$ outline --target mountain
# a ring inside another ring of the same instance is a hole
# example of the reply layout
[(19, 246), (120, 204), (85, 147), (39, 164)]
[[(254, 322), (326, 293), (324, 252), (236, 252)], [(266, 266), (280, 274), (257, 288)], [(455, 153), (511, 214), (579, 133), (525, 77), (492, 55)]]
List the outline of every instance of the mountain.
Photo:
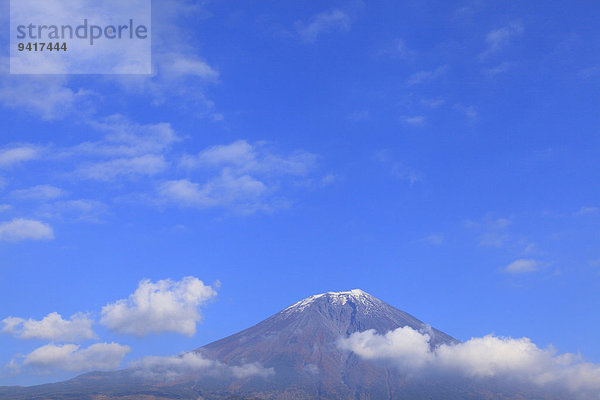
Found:
[[(433, 347), (443, 343), (451, 344), (459, 342), (446, 334), (429, 326), (416, 318), (360, 290), (356, 289), (345, 292), (331, 292), (312, 296), (289, 307), (251, 328), (195, 350), (207, 358), (216, 359), (231, 365), (238, 365), (250, 362), (257, 362), (266, 367), (273, 367), (277, 374), (277, 387), (282, 390), (292, 385), (311, 389), (311, 394), (318, 396), (325, 394), (340, 396), (347, 396), (366, 388), (371, 389), (381, 388), (388, 390), (386, 380), (390, 373), (386, 368), (363, 361), (350, 352), (338, 349), (337, 340), (353, 333), (372, 329), (382, 334), (397, 328), (407, 326), (419, 331), (431, 333)], [(266, 390), (269, 383), (265, 383), (261, 389)]]
[[(528, 388), (505, 387), (502, 383), (489, 380), (484, 383), (467, 380), (415, 380), (386, 365), (365, 361), (349, 350), (342, 350), (338, 345), (339, 339), (354, 333), (372, 329), (381, 334), (405, 326), (430, 334), (430, 346), (435, 347), (441, 344), (457, 344), (457, 340), (410, 315), (360, 290), (356, 289), (344, 292), (331, 292), (315, 295), (298, 302), (252, 327), (233, 335), (206, 345), (182, 356), (179, 361), (191, 357), (209, 367), (202, 369), (189, 369), (171, 379), (164, 379), (169, 371), (167, 366), (160, 366), (150, 376), (139, 368), (130, 368), (122, 371), (89, 373), (66, 382), (25, 388), (0, 388), (0, 398), (8, 400), (63, 400), (70, 399), (87, 400), (230, 399), (356, 399), (505, 399), (552, 398)], [(257, 370), (270, 372), (265, 374), (244, 373)], [(223, 374), (219, 371), (234, 371), (239, 373)]]

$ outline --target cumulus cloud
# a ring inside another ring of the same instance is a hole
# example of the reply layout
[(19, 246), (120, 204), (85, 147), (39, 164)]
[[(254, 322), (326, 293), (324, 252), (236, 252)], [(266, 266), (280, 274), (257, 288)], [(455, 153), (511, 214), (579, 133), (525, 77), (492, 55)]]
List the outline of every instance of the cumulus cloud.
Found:
[(202, 319), (199, 310), (199, 306), (214, 298), (217, 294), (216, 290), (210, 286), (205, 285), (202, 281), (194, 277), (186, 277), (179, 281), (165, 280), (154, 282), (147, 280), (141, 281), (134, 293), (127, 298), (107, 305), (102, 308), (100, 321), (109, 328), (121, 333), (131, 334), (139, 337), (154, 333), (173, 332), (189, 336), (193, 336), (196, 332), (196, 326)]
[(79, 313), (74, 315), (69, 319), (64, 320), (60, 314), (55, 312), (49, 314), (39, 321), (31, 319), (26, 320), (21, 318), (13, 317), (8, 317), (1, 321), (3, 326), (0, 332), (4, 333), (11, 334), (21, 339), (43, 339), (52, 341), (71, 342), (76, 342), (95, 338), (96, 336), (92, 328), (93, 322), (86, 314)]
[(21, 199), (46, 200), (50, 200), (55, 199), (64, 195), (63, 190), (57, 187), (50, 185), (38, 185), (29, 188), (16, 190), (12, 191), (11, 195), (16, 198)]
[(539, 265), (537, 261), (532, 259), (519, 259), (507, 265), (504, 269), (505, 272), (513, 274), (517, 274), (537, 271), (539, 269)]
[(10, 364), (14, 368), (18, 368), (25, 367), (36, 373), (50, 373), (57, 370), (72, 372), (77, 372), (93, 370), (106, 370), (115, 369), (120, 366), (125, 355), (131, 351), (130, 347), (116, 343), (97, 343), (83, 349), (79, 345), (71, 344), (58, 345), (50, 344), (38, 348), (26, 355), (19, 357), (23, 360), (20, 362), (15, 360)]
[(580, 398), (597, 398), (600, 394), (600, 365), (585, 362), (581, 357), (573, 354), (557, 354), (553, 348), (541, 349), (527, 338), (514, 339), (497, 337), (492, 335), (471, 339), (463, 343), (452, 345), (443, 344), (432, 350), (430, 344), (430, 336), (408, 327), (403, 327), (381, 335), (372, 330), (355, 333), (346, 338), (339, 339), (338, 346), (343, 349), (351, 351), (364, 359), (388, 363), (404, 371), (420, 376), (430, 373), (439, 373), (471, 378), (488, 378), (497, 377), (558, 390), (566, 390)]
[(351, 19), (347, 12), (337, 9), (333, 9), (333, 10), (322, 12), (312, 17), (311, 21), (306, 24), (298, 23), (297, 32), (302, 39), (308, 42), (313, 42), (323, 33), (335, 31), (346, 31), (350, 29), (351, 23)]
[(36, 220), (20, 219), (13, 219), (11, 221), (0, 223), (0, 241), (6, 241), (15, 242), (27, 240), (49, 240), (54, 238), (54, 233), (52, 228), (47, 224)]
[(204, 374), (216, 377), (233, 377), (239, 379), (251, 377), (261, 377), (266, 378), (275, 374), (274, 368), (266, 368), (258, 363), (248, 363), (237, 366), (230, 366), (218, 361), (205, 358), (200, 353), (189, 352), (177, 356), (165, 357), (150, 356), (131, 363), (129, 367), (133, 368), (136, 375), (151, 379), (166, 380), (166, 381), (175, 379), (181, 376), (192, 374)]

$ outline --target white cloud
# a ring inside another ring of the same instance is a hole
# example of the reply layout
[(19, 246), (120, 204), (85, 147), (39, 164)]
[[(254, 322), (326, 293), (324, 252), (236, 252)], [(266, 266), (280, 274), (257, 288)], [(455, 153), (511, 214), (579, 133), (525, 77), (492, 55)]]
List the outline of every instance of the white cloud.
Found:
[(199, 306), (214, 298), (217, 294), (216, 290), (194, 277), (185, 277), (181, 281), (161, 280), (155, 283), (148, 280), (141, 281), (134, 293), (130, 295), (128, 299), (123, 299), (103, 307), (101, 313), (101, 323), (111, 329), (121, 333), (131, 334), (140, 337), (153, 333), (174, 332), (189, 336), (193, 336), (196, 332), (196, 324), (202, 320), (199, 310)]
[(502, 247), (511, 241), (511, 237), (507, 232), (508, 227), (513, 223), (509, 218), (498, 218), (494, 219), (487, 217), (484, 221), (479, 221), (467, 220), (465, 223), (466, 227), (480, 232), (479, 245), (487, 247)]
[(244, 140), (239, 140), (227, 145), (219, 145), (211, 147), (203, 151), (196, 155), (188, 155), (184, 156), (181, 162), (182, 167), (189, 168), (230, 167), (239, 173), (256, 172), (271, 174), (286, 174), (303, 176), (307, 174), (314, 165), (316, 161), (316, 156), (310, 153), (301, 151), (297, 151), (287, 156), (276, 154), (263, 143), (251, 144)]
[(59, 158), (84, 156), (86, 161), (77, 167), (74, 175), (80, 178), (104, 181), (111, 181), (120, 178), (132, 179), (141, 176), (152, 176), (167, 170), (170, 164), (165, 158), (165, 154), (171, 149), (172, 145), (182, 140), (168, 123), (144, 124), (135, 123), (118, 114), (106, 118), (99, 122), (90, 122), (91, 127), (106, 134), (101, 140), (93, 142), (86, 142), (67, 148), (62, 149), (58, 154)]
[(596, 207), (582, 207), (574, 214), (577, 216), (581, 216), (596, 215), (599, 213), (599, 209)]
[(437, 68), (433, 70), (425, 70), (419, 71), (410, 75), (406, 82), (407, 86), (411, 86), (423, 83), (434, 79), (444, 74), (448, 67), (444, 65)]
[(61, 345), (49, 344), (36, 349), (32, 352), (24, 356), (21, 364), (13, 363), (13, 365), (27, 367), (38, 373), (49, 373), (58, 370), (73, 372), (77, 372), (93, 370), (106, 370), (115, 369), (120, 366), (125, 355), (131, 351), (130, 347), (114, 343), (96, 343), (86, 348), (82, 348), (74, 344), (67, 344)]
[(165, 59), (170, 61), (159, 65), (162, 73), (169, 77), (169, 79), (175, 79), (187, 76), (193, 76), (208, 80), (215, 80), (219, 77), (219, 73), (205, 61), (194, 55), (185, 55), (181, 53), (168, 53), (164, 55)]
[(409, 58), (413, 56), (413, 51), (410, 50), (403, 39), (399, 39), (396, 41), (395, 50), (395, 54), (399, 57), (404, 59)]
[(256, 376), (265, 378), (274, 375), (275, 372), (273, 368), (264, 368), (258, 363), (248, 363), (237, 366), (229, 366), (218, 361), (205, 358), (200, 353), (189, 352), (177, 356), (165, 357), (155, 357), (157, 356), (146, 357), (141, 360), (133, 362), (129, 366), (135, 370), (136, 375), (148, 378), (169, 381), (185, 375), (202, 373), (211, 376), (225, 377), (230, 376), (240, 379)]
[(532, 259), (519, 259), (506, 266), (504, 269), (505, 272), (513, 274), (517, 274), (536, 271), (539, 269), (539, 265), (537, 261)]
[(468, 106), (465, 106), (460, 104), (456, 104), (455, 107), (458, 111), (462, 113), (470, 120), (476, 120), (478, 116), (478, 113), (476, 107), (472, 105)]
[(46, 76), (38, 77), (33, 75), (23, 76), (10, 75), (0, 81), (0, 103), (6, 107), (25, 111), (39, 116), (45, 120), (57, 120), (81, 111), (92, 93), (81, 89), (77, 90), (68, 87), (67, 79), (59, 76)]
[(600, 72), (600, 65), (597, 65), (586, 68), (585, 68), (579, 71), (579, 74), (582, 78), (587, 79), (591, 78), (599, 74)]
[(74, 199), (76, 200), (59, 201), (43, 205), (39, 212), (47, 218), (69, 218), (70, 220), (90, 222), (99, 222), (109, 211), (107, 205), (99, 201), (87, 199)]
[(204, 208), (217, 206), (230, 208), (243, 213), (249, 213), (259, 210), (269, 210), (285, 204), (285, 200), (274, 198), (281, 185), (280, 180), (287, 176), (304, 177), (313, 169), (317, 158), (314, 154), (298, 151), (288, 155), (275, 154), (265, 143), (250, 144), (242, 139), (230, 144), (210, 147), (195, 155), (186, 155), (181, 159), (180, 168), (190, 171), (199, 171), (210, 174), (197, 183), (188, 178), (164, 182), (159, 188), (159, 196), (162, 201), (188, 207)]
[(421, 173), (413, 169), (406, 166), (401, 162), (394, 159), (389, 150), (380, 150), (375, 153), (375, 159), (390, 171), (393, 176), (399, 179), (407, 181), (412, 185), (418, 182), (422, 181), (422, 177)]
[(511, 23), (511, 24), (495, 30), (490, 31), (486, 36), (486, 40), (487, 48), (481, 55), (481, 57), (485, 57), (498, 52), (507, 46), (514, 37), (520, 35), (523, 31), (523, 26), (517, 23)]
[(103, 119), (102, 121), (90, 123), (92, 127), (107, 134), (102, 140), (97, 142), (86, 142), (76, 146), (69, 151), (75, 154), (85, 153), (92, 155), (97, 155), (113, 157), (130, 157), (139, 156), (147, 154), (159, 154), (164, 152), (169, 149), (172, 145), (182, 140), (176, 133), (169, 123), (141, 124), (134, 122), (118, 114)]
[(423, 242), (429, 243), (435, 245), (439, 245), (443, 244), (445, 239), (443, 234), (432, 234), (422, 239)]
[(503, 62), (493, 67), (487, 68), (484, 71), (488, 76), (492, 77), (506, 72), (510, 70), (513, 66), (513, 64), (509, 62)]
[(425, 376), (432, 373), (442, 373), (469, 378), (483, 378), (498, 377), (540, 386), (546, 389), (568, 390), (573, 396), (580, 398), (597, 398), (600, 394), (600, 365), (584, 362), (581, 357), (573, 354), (557, 354), (552, 348), (540, 349), (527, 338), (515, 339), (498, 337), (491, 335), (480, 338), (476, 338), (454, 345), (441, 345), (433, 350), (430, 345), (430, 336), (406, 326), (381, 335), (372, 330), (355, 333), (346, 338), (342, 338), (338, 343), (340, 348), (352, 351), (364, 359), (388, 363), (407, 373), (417, 376)]
[(0, 241), (7, 241), (16, 242), (26, 240), (46, 240), (53, 239), (54, 237), (53, 229), (47, 224), (39, 221), (24, 219), (14, 219), (8, 222), (0, 223)]
[(119, 158), (90, 164), (82, 166), (77, 170), (76, 174), (83, 178), (104, 181), (110, 181), (119, 178), (134, 178), (138, 176), (153, 176), (166, 170), (170, 166), (162, 155), (147, 154), (142, 156), (129, 158)]
[(440, 97), (436, 97), (438, 98), (431, 98), (423, 99), (419, 102), (423, 105), (430, 108), (437, 108), (442, 105), (446, 102), (446, 100)]
[(11, 196), (21, 199), (46, 200), (51, 200), (63, 196), (64, 193), (62, 189), (51, 185), (38, 185), (29, 188), (11, 191)]
[(3, 326), (0, 332), (4, 333), (11, 334), (21, 339), (43, 339), (52, 341), (71, 342), (76, 342), (95, 338), (96, 336), (92, 329), (93, 321), (85, 314), (79, 313), (66, 320), (59, 314), (55, 312), (49, 314), (41, 320), (25, 319), (13, 317), (8, 317), (1, 321)]
[(189, 40), (190, 36), (189, 26), (181, 23), (182, 18), (186, 19), (203, 20), (209, 14), (205, 9), (205, 2), (200, 2), (193, 0), (163, 0), (152, 3), (152, 29), (154, 33), (152, 40), (152, 76), (111, 76), (105, 78), (118, 84), (122, 90), (130, 94), (143, 96), (145, 101), (149, 99), (154, 106), (162, 105), (167, 101), (176, 101), (179, 107), (186, 110), (190, 115), (199, 116), (207, 116), (217, 121), (221, 115), (215, 111), (214, 103), (207, 97), (205, 86), (218, 81), (219, 73), (217, 68), (199, 54), (199, 49), (193, 46), (194, 42)]
[(420, 126), (424, 125), (425, 121), (426, 120), (424, 116), (404, 116), (400, 118), (403, 122), (409, 125), (416, 126)]
[(40, 156), (40, 149), (36, 147), (28, 145), (7, 148), (0, 150), (0, 167), (6, 167), (10, 166), (27, 161), (30, 161), (36, 159)]
[(160, 196), (164, 199), (181, 205), (202, 208), (216, 206), (235, 206), (258, 204), (261, 197), (267, 190), (266, 184), (248, 175), (236, 176), (226, 169), (221, 176), (212, 179), (202, 185), (192, 182), (186, 179), (174, 181), (165, 182), (159, 189)]
[(322, 12), (314, 16), (308, 24), (298, 24), (297, 32), (304, 41), (313, 42), (323, 33), (327, 33), (333, 31), (346, 31), (350, 29), (351, 23), (351, 18), (347, 13), (338, 9), (333, 9), (333, 10)]

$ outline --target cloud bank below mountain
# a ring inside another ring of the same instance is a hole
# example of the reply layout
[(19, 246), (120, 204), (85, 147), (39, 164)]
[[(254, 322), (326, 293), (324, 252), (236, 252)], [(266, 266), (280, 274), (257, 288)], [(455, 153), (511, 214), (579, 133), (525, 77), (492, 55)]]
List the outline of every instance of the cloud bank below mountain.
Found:
[(430, 345), (430, 335), (408, 327), (402, 327), (381, 335), (372, 330), (355, 333), (338, 341), (338, 346), (342, 349), (349, 350), (366, 360), (390, 364), (408, 375), (419, 377), (439, 374), (467, 378), (498, 378), (525, 384), (532, 384), (554, 391), (565, 391), (580, 399), (597, 399), (600, 395), (600, 365), (586, 362), (578, 355), (568, 353), (559, 354), (552, 348), (541, 349), (528, 338), (507, 338), (491, 335), (466, 341), (455, 345), (443, 344), (433, 349)]

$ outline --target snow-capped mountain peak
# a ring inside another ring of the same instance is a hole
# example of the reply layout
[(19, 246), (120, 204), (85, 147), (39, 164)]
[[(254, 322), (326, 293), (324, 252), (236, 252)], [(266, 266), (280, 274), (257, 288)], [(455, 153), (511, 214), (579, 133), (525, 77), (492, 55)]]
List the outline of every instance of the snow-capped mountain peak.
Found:
[(324, 300), (331, 304), (338, 305), (345, 305), (350, 300), (365, 305), (379, 301), (377, 299), (360, 289), (354, 289), (349, 291), (333, 292), (328, 292), (310, 296), (288, 307), (283, 311), (292, 312), (300, 312), (305, 310), (310, 305), (319, 300)]

